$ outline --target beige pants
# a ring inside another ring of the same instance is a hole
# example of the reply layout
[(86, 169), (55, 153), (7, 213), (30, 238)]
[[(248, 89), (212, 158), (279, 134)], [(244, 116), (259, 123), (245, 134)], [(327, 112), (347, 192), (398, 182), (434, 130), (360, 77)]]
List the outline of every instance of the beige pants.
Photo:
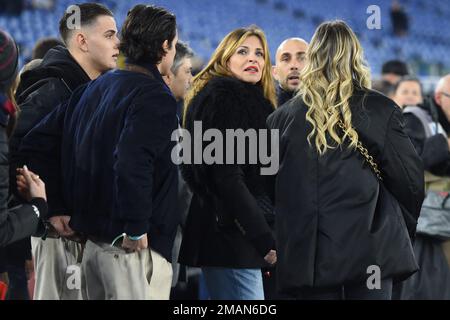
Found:
[(47, 238), (46, 240), (36, 237), (32, 237), (31, 240), (34, 263), (35, 275), (35, 285), (33, 297), (34, 300), (81, 300), (81, 266), (82, 251), (81, 244), (62, 238), (57, 239)]
[(122, 249), (117, 247), (112, 247), (107, 243), (94, 242), (87, 240), (82, 263), (82, 293), (84, 299), (93, 300), (169, 300), (172, 278), (172, 268), (170, 263), (166, 259), (156, 252), (152, 250), (143, 250), (139, 252), (127, 253)]

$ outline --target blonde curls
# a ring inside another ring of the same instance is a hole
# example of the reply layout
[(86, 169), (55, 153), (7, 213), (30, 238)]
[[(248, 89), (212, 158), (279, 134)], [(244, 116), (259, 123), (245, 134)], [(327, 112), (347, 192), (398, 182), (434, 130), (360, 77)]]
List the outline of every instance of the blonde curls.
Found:
[[(358, 139), (358, 134), (352, 127), (352, 114), (350, 108), (349, 101), (353, 94), (356, 85), (360, 88), (370, 88), (370, 72), (363, 56), (363, 50), (356, 36), (347, 24), (342, 21), (332, 21), (321, 24), (316, 31), (307, 50), (307, 63), (300, 76), (300, 89), (298, 94), (307, 106), (306, 120), (311, 124), (312, 129), (307, 139), (310, 145), (313, 138), (318, 154), (322, 155), (329, 149), (335, 148), (334, 144), (341, 145), (346, 138), (350, 138), (350, 147), (356, 147)], [(340, 118), (344, 123), (345, 129), (343, 133), (338, 132), (337, 123)], [(330, 143), (328, 135), (334, 143)]]

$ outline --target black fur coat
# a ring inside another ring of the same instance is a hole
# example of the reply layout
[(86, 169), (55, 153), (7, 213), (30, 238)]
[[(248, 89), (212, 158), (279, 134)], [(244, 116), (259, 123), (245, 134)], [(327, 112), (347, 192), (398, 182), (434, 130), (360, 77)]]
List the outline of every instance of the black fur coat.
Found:
[[(246, 156), (246, 164), (182, 164), (182, 173), (194, 194), (184, 233), (180, 257), (182, 263), (195, 266), (246, 267), (260, 267), (265, 265), (263, 258), (275, 245), (272, 232), (257, 199), (270, 193), (266, 178), (260, 175), (259, 157), (257, 164), (249, 164)], [(225, 146), (225, 129), (241, 129), (245, 131), (249, 129), (266, 129), (266, 118), (274, 110), (272, 104), (264, 97), (262, 88), (230, 77), (218, 77), (211, 80), (194, 98), (188, 108), (185, 125), (191, 136), (194, 137), (194, 121), (201, 121), (203, 133), (208, 129), (214, 128), (223, 133)], [(223, 160), (230, 150), (224, 147)], [(203, 149), (211, 142), (203, 142)]]

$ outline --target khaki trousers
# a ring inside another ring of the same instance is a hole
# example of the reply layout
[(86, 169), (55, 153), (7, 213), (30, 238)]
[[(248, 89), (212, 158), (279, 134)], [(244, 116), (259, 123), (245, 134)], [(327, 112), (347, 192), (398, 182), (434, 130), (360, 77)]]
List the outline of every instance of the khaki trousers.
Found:
[(32, 253), (34, 262), (35, 278), (35, 285), (33, 297), (34, 300), (81, 300), (81, 270), (82, 248), (81, 244), (62, 238), (55, 239), (51, 238), (43, 239), (36, 237), (31, 237)]
[(82, 264), (82, 294), (84, 299), (93, 300), (169, 300), (172, 278), (172, 268), (170, 263), (158, 253), (150, 249), (132, 253), (127, 253), (122, 249), (103, 242), (95, 242), (88, 240), (86, 244)]

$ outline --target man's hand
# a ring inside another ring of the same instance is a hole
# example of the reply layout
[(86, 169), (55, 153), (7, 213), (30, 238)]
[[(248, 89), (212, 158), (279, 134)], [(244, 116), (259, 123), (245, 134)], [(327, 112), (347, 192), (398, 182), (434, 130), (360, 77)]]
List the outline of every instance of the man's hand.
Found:
[(128, 253), (142, 250), (148, 248), (148, 243), (147, 234), (145, 234), (141, 239), (137, 240), (132, 240), (127, 236), (124, 237), (122, 244), (122, 248)]
[(277, 262), (277, 258), (276, 251), (274, 250), (270, 250), (268, 254), (264, 257), (264, 260), (270, 264), (273, 265)]
[(70, 216), (54, 216), (49, 218), (49, 221), (52, 226), (60, 236), (69, 238), (75, 235), (75, 233), (69, 226), (69, 222), (71, 218)]

